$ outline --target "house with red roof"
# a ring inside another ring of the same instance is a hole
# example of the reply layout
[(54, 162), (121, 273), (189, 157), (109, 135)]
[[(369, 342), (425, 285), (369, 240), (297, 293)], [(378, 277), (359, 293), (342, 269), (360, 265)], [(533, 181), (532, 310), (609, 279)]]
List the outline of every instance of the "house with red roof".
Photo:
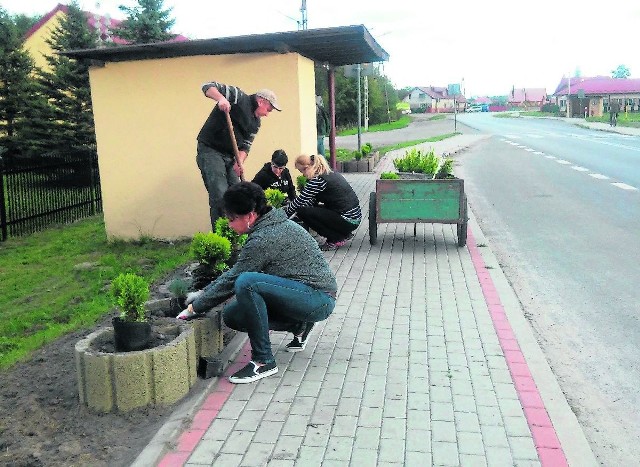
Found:
[(613, 78), (608, 76), (584, 77), (574, 77), (568, 78), (563, 76), (561, 80), (553, 94), (557, 105), (559, 105), (561, 112), (567, 112), (567, 105), (571, 116), (584, 117), (585, 112), (591, 116), (601, 116), (609, 112), (610, 102), (618, 101), (623, 112), (640, 112), (640, 79)]
[[(33, 59), (37, 67), (44, 69), (48, 68), (48, 64), (44, 57), (52, 54), (52, 50), (46, 41), (50, 37), (53, 30), (58, 26), (60, 19), (66, 15), (68, 11), (68, 5), (58, 4), (55, 8), (44, 15), (25, 35), (23, 42), (23, 49), (29, 53)], [(112, 43), (118, 45), (124, 45), (129, 43), (115, 35), (111, 32), (122, 23), (122, 21), (105, 16), (85, 11), (88, 26), (97, 33), (99, 40), (105, 44)], [(171, 42), (189, 41), (187, 37), (178, 34)]]
[(508, 105), (511, 107), (523, 109), (530, 109), (534, 108), (539, 109), (547, 102), (547, 93), (545, 88), (515, 88), (514, 86), (508, 96)]
[(419, 113), (436, 113), (445, 112), (454, 113), (454, 101), (458, 112), (464, 111), (467, 100), (462, 94), (454, 95), (449, 95), (447, 87), (425, 86), (427, 87), (416, 87), (412, 88), (407, 96), (402, 100), (408, 103), (412, 112)]

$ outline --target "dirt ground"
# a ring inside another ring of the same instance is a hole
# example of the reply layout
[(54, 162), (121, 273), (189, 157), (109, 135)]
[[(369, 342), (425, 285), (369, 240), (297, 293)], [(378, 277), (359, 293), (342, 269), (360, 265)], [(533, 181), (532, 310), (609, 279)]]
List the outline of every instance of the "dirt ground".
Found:
[[(80, 405), (77, 387), (74, 348), (78, 341), (99, 327), (110, 325), (111, 314), (91, 329), (70, 334), (47, 345), (35, 354), (29, 362), (21, 363), (9, 370), (0, 374), (0, 465), (15, 467), (38, 466), (124, 466), (131, 464), (169, 417), (175, 406), (145, 408), (125, 414), (101, 414), (92, 412)], [(161, 298), (163, 294), (156, 285), (152, 293), (153, 298)], [(225, 343), (233, 336), (233, 331), (225, 330)]]

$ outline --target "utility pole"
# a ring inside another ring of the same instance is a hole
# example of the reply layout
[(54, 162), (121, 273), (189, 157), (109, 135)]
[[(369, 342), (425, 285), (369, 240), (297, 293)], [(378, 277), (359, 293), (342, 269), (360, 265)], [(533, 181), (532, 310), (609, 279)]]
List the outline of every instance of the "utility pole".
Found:
[(361, 111), (361, 64), (357, 64), (357, 84), (358, 88), (357, 93), (357, 104), (358, 108), (357, 111), (358, 121), (357, 130), (358, 128), (357, 137), (357, 148), (359, 152), (361, 149), (361, 124), (362, 120)]
[(369, 123), (369, 98), (368, 81), (368, 77), (365, 73), (364, 80), (364, 128), (366, 133), (368, 131)]
[(299, 30), (307, 30), (307, 13), (306, 0), (302, 0), (300, 11), (301, 13), (301, 20), (298, 24), (299, 26)]

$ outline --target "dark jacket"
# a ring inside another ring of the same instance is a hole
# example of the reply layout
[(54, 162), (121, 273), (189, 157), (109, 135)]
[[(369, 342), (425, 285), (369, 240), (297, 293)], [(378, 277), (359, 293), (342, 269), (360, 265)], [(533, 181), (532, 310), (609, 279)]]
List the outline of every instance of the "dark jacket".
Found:
[(297, 194), (289, 171), (286, 167), (282, 172), (280, 179), (273, 172), (270, 162), (265, 164), (255, 176), (252, 181), (260, 186), (265, 190), (269, 188), (280, 190), (280, 191), (288, 196), (288, 200), (293, 200)]
[(260, 217), (248, 233), (248, 239), (239, 254), (238, 260), (232, 268), (224, 273), (213, 282), (203, 289), (203, 294), (193, 302), (193, 308), (196, 313), (204, 313), (233, 295), (235, 282), (239, 275), (244, 272), (259, 272), (300, 282), (313, 288), (335, 296), (337, 285), (335, 277), (314, 238), (300, 226), (287, 218), (282, 209), (273, 209)]
[(355, 224), (359, 224), (361, 220), (362, 216), (358, 198), (353, 189), (342, 175), (336, 172), (332, 172), (312, 178), (308, 181), (299, 195), (284, 208), (289, 217), (301, 207), (310, 207), (322, 202), (324, 208), (332, 210), (338, 213), (346, 220)]
[[(247, 95), (237, 87), (215, 82), (210, 82), (201, 86), (204, 94), (210, 87), (215, 87), (231, 104), (230, 116), (233, 124), (238, 149), (248, 153), (259, 129), (261, 122), (259, 117), (254, 115), (258, 105), (255, 94)], [(222, 153), (234, 156), (234, 151), (227, 122), (226, 115), (216, 105), (205, 122), (197, 137), (197, 141)]]
[(330, 119), (327, 113), (323, 107), (316, 103), (316, 120), (317, 136), (326, 136), (329, 134), (331, 127)]

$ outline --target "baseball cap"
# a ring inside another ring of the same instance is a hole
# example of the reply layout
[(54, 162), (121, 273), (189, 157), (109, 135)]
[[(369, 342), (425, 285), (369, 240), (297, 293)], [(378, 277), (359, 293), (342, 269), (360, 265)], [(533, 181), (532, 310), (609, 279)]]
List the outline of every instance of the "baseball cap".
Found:
[(282, 111), (281, 110), (278, 105), (276, 96), (274, 92), (268, 89), (263, 89), (256, 92), (256, 96), (261, 97), (265, 99), (270, 102), (274, 109), (278, 111)]

